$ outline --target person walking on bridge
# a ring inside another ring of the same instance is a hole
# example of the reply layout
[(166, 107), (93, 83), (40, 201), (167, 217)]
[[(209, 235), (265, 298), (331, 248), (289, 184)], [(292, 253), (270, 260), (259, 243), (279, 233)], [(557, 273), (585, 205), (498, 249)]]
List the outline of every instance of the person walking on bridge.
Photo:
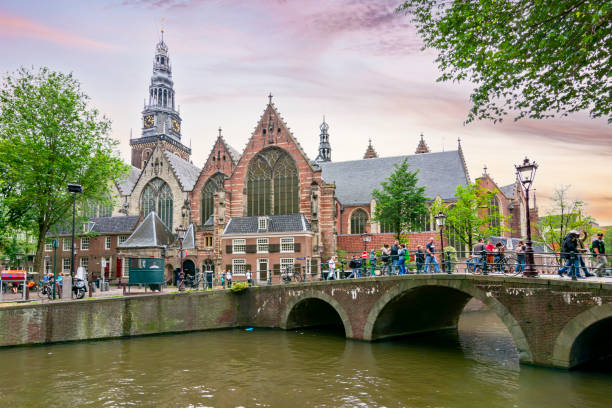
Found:
[(399, 257), (398, 253), (399, 251), (399, 241), (396, 240), (392, 246), (391, 247), (390, 252), (392, 268), (392, 273), (393, 275), (397, 275), (398, 271), (398, 267)]
[(572, 278), (572, 280), (576, 280), (579, 272), (579, 260), (577, 255), (578, 243), (579, 232), (575, 230), (571, 230), (564, 238), (562, 244), (561, 258), (566, 259), (566, 264), (561, 268), (557, 272), (559, 276), (563, 277), (563, 275), (569, 268), (569, 274)]
[(435, 249), (434, 238), (430, 237), (427, 245), (426, 246), (426, 253), (425, 266), (424, 273), (429, 273), (430, 265), (434, 264), (435, 268), (435, 274), (440, 272), (439, 266), (437, 260), (435, 256)]
[(605, 244), (603, 240), (603, 233), (599, 232), (595, 240), (593, 240), (591, 247), (592, 254), (594, 257), (597, 264), (594, 269), (594, 272), (600, 277), (607, 275), (610, 275), (610, 272), (606, 272), (606, 268), (607, 264)]

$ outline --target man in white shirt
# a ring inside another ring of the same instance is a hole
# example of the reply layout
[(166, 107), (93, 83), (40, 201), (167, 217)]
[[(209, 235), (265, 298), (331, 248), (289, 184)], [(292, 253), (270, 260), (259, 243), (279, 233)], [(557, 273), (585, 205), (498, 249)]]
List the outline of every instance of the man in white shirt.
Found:
[(336, 257), (334, 256), (332, 256), (329, 260), (328, 262), (329, 272), (326, 280), (330, 280), (331, 279), (335, 280), (336, 279), (335, 272)]
[(228, 270), (226, 274), (226, 280), (228, 290), (230, 287), (231, 289), (232, 280), (232, 276), (231, 271)]
[(247, 270), (246, 273), (246, 278), (249, 286), (252, 286), (252, 275), (250, 270)]

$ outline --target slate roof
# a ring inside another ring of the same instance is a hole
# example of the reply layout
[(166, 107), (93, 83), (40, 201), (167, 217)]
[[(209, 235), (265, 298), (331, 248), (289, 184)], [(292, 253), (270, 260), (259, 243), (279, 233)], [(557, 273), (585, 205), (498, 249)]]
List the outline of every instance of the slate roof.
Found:
[(506, 197), (511, 199), (515, 198), (516, 184), (516, 183), (500, 187), (499, 188), (499, 189)]
[(170, 245), (175, 239), (174, 235), (172, 233), (155, 213), (156, 212), (151, 212), (141, 223), (128, 238), (124, 243), (118, 246), (119, 249), (140, 248), (157, 248)]
[(187, 229), (185, 233), (185, 237), (183, 241), (183, 249), (195, 249), (195, 241), (194, 228), (193, 224), (190, 224)]
[(188, 161), (171, 152), (164, 150), (164, 153), (166, 157), (184, 191), (192, 191), (200, 173), (200, 169)]
[(457, 185), (468, 185), (468, 176), (464, 167), (459, 150), (451, 151), (419, 154), (415, 155), (365, 159), (341, 162), (323, 162), (318, 164), (322, 170), (322, 179), (328, 183), (336, 183), (336, 196), (342, 205), (355, 205), (370, 204), (372, 197), (372, 191), (376, 188), (381, 189), (381, 182), (386, 180), (394, 170), (394, 164), (400, 165), (407, 158), (410, 171), (418, 170), (419, 186), (425, 186), (425, 194), (428, 198), (432, 199), (438, 196), (445, 200), (454, 199), (454, 195)]
[(266, 216), (268, 219), (268, 228), (265, 232), (258, 229), (258, 216), (240, 217), (231, 218), (225, 228), (223, 234), (235, 234), (258, 233), (262, 233), (269, 232), (273, 233), (280, 232), (310, 232), (312, 228), (303, 214), (288, 214), (286, 215), (274, 215)]
[(210, 227), (214, 225), (214, 216), (212, 213), (208, 218), (203, 225), (205, 227)]
[[(139, 216), (118, 216), (114, 217), (106, 217), (92, 218), (88, 221), (93, 224), (89, 232), (94, 232), (100, 234), (130, 234), (134, 229), (139, 219)], [(60, 226), (58, 229), (48, 233), (47, 236), (62, 235), (71, 235), (72, 231), (72, 225), (70, 222)], [(76, 225), (76, 235), (83, 235), (82, 225)]]
[(130, 170), (126, 179), (118, 182), (117, 186), (121, 195), (130, 195), (135, 185), (139, 178), (142, 171), (138, 167), (131, 166)]

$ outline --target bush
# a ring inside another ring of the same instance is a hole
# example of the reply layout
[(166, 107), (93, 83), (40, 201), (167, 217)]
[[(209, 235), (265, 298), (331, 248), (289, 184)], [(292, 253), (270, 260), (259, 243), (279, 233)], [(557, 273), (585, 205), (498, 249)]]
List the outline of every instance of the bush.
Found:
[(233, 283), (230, 289), (232, 292), (237, 293), (241, 292), (245, 290), (249, 287), (247, 282), (235, 282), (237, 283)]

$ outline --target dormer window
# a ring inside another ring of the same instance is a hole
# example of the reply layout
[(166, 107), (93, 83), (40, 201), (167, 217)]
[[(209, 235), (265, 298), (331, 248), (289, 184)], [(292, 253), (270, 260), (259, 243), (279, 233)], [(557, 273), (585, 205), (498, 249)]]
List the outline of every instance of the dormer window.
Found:
[(268, 218), (266, 217), (259, 217), (258, 220), (258, 230), (263, 231), (267, 231), (268, 227)]
[(82, 228), (82, 232), (84, 233), (88, 233), (92, 230), (95, 223), (93, 222), (85, 222), (87, 223), (83, 223)]

